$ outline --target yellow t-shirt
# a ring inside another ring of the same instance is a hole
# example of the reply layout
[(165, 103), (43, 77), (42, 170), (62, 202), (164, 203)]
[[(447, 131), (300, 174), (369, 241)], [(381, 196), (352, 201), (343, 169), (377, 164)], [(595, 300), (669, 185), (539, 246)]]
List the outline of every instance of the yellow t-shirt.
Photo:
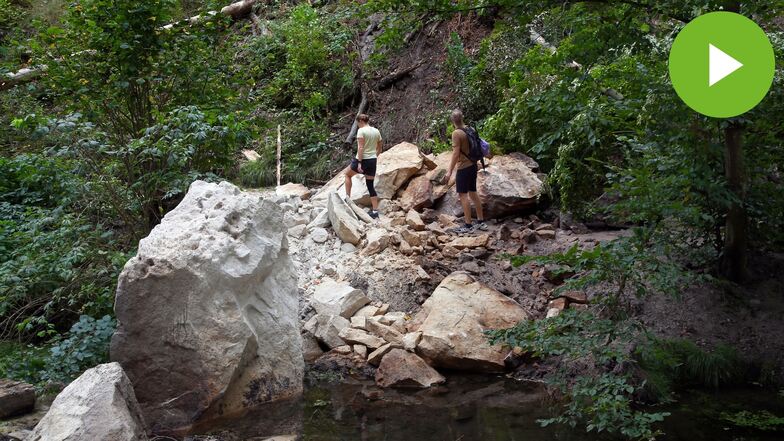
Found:
[(357, 135), (357, 139), (364, 138), (364, 144), (363, 157), (358, 159), (363, 160), (377, 158), (377, 147), (382, 138), (379, 130), (374, 127), (368, 125), (359, 129)]

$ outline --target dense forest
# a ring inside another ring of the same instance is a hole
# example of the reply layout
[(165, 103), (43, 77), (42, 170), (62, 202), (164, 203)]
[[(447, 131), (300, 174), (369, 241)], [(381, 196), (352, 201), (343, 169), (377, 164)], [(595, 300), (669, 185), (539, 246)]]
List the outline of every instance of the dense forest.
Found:
[[(709, 291), (728, 308), (759, 308), (745, 297), (752, 291), (767, 304), (783, 305), (784, 180), (784, 6), (779, 1), (665, 0), (622, 1), (428, 0), (307, 1), (247, 0), (226, 11), (226, 0), (0, 0), (0, 377), (29, 381), (43, 394), (57, 392), (86, 369), (105, 361), (115, 324), (113, 308), (118, 275), (142, 239), (181, 201), (193, 180), (228, 181), (249, 189), (276, 185), (276, 142), (280, 130), (282, 145), (282, 180), (318, 188), (343, 168), (354, 152), (355, 114), (370, 113), (389, 142), (414, 142), (425, 154), (451, 150), (449, 114), (458, 107), (499, 153), (521, 152), (536, 159), (547, 179), (540, 207), (567, 223), (630, 231), (628, 235), (586, 251), (575, 248), (556, 254), (508, 256), (515, 266), (535, 262), (558, 265), (573, 274), (558, 290), (595, 290), (591, 310), (567, 312), (551, 320), (526, 322), (488, 337), (539, 357), (560, 359), (559, 368), (549, 379), (570, 399), (554, 421), (619, 434), (628, 439), (653, 439), (665, 414), (644, 404), (671, 402), (686, 384), (712, 388), (752, 381), (777, 389), (784, 383), (782, 354), (740, 350), (727, 341), (664, 337), (646, 328), (634, 314), (639, 304), (661, 297), (685, 301), (696, 291)], [(668, 53), (678, 32), (694, 18), (717, 9), (735, 11), (754, 20), (767, 32), (778, 59), (773, 87), (761, 104), (741, 117), (712, 119), (690, 110), (674, 92), (668, 73)], [(261, 159), (248, 162), (242, 151), (255, 149)], [(780, 321), (770, 336), (782, 337)], [(579, 375), (569, 360), (580, 360)]]

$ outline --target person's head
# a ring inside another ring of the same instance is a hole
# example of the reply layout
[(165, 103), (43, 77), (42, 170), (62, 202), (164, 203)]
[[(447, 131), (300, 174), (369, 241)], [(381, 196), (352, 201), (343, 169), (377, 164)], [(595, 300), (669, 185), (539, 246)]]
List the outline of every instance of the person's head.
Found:
[(462, 111), (458, 109), (454, 109), (452, 113), (450, 118), (455, 127), (459, 128), (464, 126), (464, 117)]
[(358, 124), (359, 127), (363, 127), (369, 124), (370, 118), (367, 114), (361, 114), (357, 116), (356, 120)]

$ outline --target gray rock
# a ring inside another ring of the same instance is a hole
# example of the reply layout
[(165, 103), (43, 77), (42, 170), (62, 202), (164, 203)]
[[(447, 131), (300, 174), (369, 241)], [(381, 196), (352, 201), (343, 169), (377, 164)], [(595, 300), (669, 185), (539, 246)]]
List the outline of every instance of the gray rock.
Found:
[(264, 403), (301, 394), (304, 366), (299, 328), (297, 278), (289, 252), (282, 212), (277, 204), (264, 200), (257, 194), (243, 192), (233, 185), (225, 182), (218, 185), (196, 180), (179, 206), (168, 214), (139, 245), (137, 255), (127, 263), (119, 278), (115, 308), (119, 326), (111, 343), (111, 357), (126, 369), (145, 417), (156, 433), (213, 419), (221, 412), (231, 413)]
[(333, 193), (329, 195), (328, 206), (329, 218), (333, 229), (337, 235), (343, 242), (357, 245), (361, 241), (363, 230), (362, 223), (353, 211), (343, 199), (337, 193)]
[(370, 299), (366, 297), (362, 291), (354, 288), (346, 282), (336, 282), (330, 279), (325, 279), (320, 285), (316, 286), (315, 291), (310, 301), (312, 305), (318, 314), (327, 315), (339, 315), (347, 319), (352, 317), (359, 309), (370, 303)]
[(304, 329), (314, 335), (317, 339), (330, 348), (335, 348), (346, 344), (340, 337), (340, 333), (343, 329), (348, 328), (350, 324), (348, 320), (338, 315), (324, 315), (318, 314), (314, 316), (305, 324)]
[(376, 372), (375, 380), (377, 385), (381, 387), (422, 388), (426, 388), (437, 384), (444, 383), (446, 379), (419, 357), (415, 354), (401, 349), (392, 349), (389, 353), (384, 356)]
[(83, 441), (87, 440), (140, 441), (147, 440), (145, 423), (131, 383), (118, 363), (109, 363), (100, 365), (86, 371), (59, 394), (44, 417), (36, 426), (32, 433), (28, 436), (27, 441)]
[(35, 387), (26, 383), (4, 379), (0, 379), (0, 419), (4, 419), (9, 417), (26, 414), (34, 410), (36, 400)]
[(326, 229), (319, 227), (312, 229), (310, 236), (312, 240), (316, 243), (321, 244), (325, 243), (329, 239), (329, 235)]

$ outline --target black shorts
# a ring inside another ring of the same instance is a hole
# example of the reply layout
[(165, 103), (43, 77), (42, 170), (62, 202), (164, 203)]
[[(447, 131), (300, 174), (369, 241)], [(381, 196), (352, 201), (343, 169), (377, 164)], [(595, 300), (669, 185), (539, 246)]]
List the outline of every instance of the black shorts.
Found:
[[(366, 159), (361, 161), (362, 169), (362, 173), (364, 176), (373, 177), (376, 175), (377, 161), (376, 157), (371, 159)], [(359, 174), (358, 166), (359, 168), (359, 161), (355, 158), (351, 161), (350, 169)]]
[(478, 167), (475, 163), (474, 165), (458, 170), (456, 174), (456, 189), (458, 194), (463, 194), (471, 192), (477, 192), (477, 187)]

